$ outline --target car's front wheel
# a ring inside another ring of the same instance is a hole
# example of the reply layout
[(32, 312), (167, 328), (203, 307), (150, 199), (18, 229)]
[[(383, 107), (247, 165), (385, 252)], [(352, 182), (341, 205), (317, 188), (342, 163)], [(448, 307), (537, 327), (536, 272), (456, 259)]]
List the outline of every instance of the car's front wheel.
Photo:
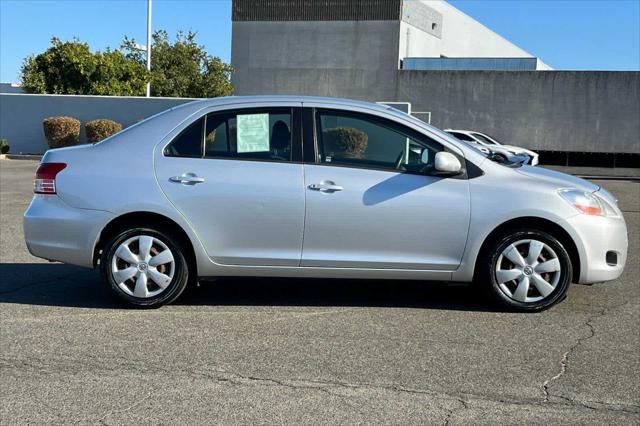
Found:
[(517, 230), (508, 233), (497, 239), (489, 250), (486, 259), (486, 267), (485, 280), (490, 284), (489, 289), (495, 300), (505, 307), (523, 311), (538, 311), (550, 307), (564, 298), (572, 278), (572, 267), (569, 254), (558, 239), (548, 233), (537, 230)]
[(105, 280), (114, 292), (122, 299), (132, 305), (139, 307), (158, 307), (173, 301), (185, 290), (189, 277), (189, 268), (178, 239), (169, 233), (149, 228), (135, 228), (121, 232), (109, 241), (103, 250), (101, 258), (101, 271)]

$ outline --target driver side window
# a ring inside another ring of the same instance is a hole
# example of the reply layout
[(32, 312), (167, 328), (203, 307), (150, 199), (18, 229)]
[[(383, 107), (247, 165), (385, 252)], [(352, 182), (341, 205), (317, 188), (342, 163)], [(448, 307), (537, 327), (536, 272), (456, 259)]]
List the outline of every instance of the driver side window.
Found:
[(424, 172), (433, 166), (435, 159), (435, 154), (444, 149), (440, 144), (421, 134), (392, 121), (364, 114), (333, 110), (317, 110), (317, 135), (319, 147), (320, 162), (325, 164), (416, 172)]

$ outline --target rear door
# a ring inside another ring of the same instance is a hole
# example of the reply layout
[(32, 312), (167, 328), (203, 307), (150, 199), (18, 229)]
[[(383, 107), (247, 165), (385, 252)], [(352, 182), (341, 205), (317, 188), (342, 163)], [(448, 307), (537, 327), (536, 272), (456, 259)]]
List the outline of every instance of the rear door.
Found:
[(189, 221), (202, 241), (210, 258), (219, 264), (238, 265), (259, 265), (298, 266), (301, 256), (305, 202), (303, 184), (303, 169), (300, 161), (301, 147), (299, 108), (287, 106), (236, 109), (209, 113), (196, 118), (170, 142), (156, 150), (156, 174), (162, 190), (173, 204)]
[(469, 183), (466, 177), (444, 178), (430, 174), (436, 152), (446, 149), (443, 145), (416, 131), (391, 120), (367, 114), (331, 109), (316, 109), (315, 114), (316, 141), (318, 154), (315, 164), (305, 164), (306, 216), (302, 262), (302, 266), (392, 269), (454, 270), (459, 266), (464, 251), (470, 219)]

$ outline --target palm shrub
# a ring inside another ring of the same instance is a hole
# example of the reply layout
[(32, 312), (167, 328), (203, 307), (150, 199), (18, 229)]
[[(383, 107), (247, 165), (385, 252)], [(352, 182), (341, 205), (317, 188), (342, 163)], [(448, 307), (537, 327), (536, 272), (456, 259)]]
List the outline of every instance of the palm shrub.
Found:
[(85, 123), (85, 129), (87, 138), (89, 142), (94, 143), (98, 142), (106, 138), (115, 133), (119, 132), (123, 128), (121, 124), (112, 120), (106, 119), (97, 119)]
[(44, 132), (50, 148), (56, 148), (76, 145), (79, 143), (80, 129), (80, 121), (72, 117), (67, 116), (47, 117), (43, 122)]

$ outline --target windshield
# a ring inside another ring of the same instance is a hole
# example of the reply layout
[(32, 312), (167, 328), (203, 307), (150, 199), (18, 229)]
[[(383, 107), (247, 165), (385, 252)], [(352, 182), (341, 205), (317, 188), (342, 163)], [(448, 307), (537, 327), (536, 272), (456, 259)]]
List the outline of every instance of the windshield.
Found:
[(476, 138), (480, 139), (481, 142), (492, 145), (499, 145), (498, 143), (491, 139), (481, 134), (477, 133), (473, 133), (473, 134)]

